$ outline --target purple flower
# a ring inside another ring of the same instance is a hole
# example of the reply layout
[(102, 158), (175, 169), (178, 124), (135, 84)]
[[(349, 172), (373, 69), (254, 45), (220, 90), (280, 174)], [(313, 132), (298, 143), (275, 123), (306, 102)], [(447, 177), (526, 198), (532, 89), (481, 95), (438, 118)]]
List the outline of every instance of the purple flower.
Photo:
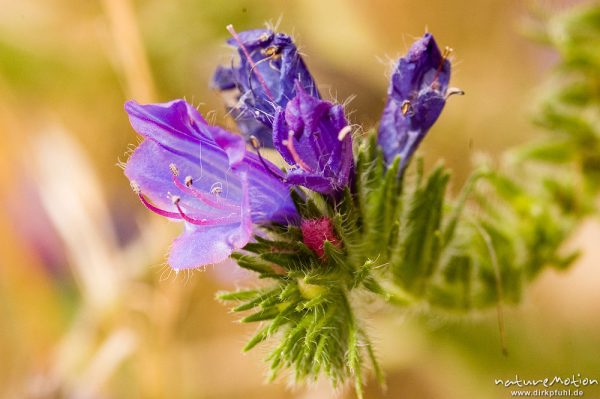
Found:
[(448, 85), (450, 77), (451, 65), (447, 58), (451, 50), (448, 47), (442, 55), (432, 35), (427, 33), (413, 44), (405, 57), (400, 58), (394, 70), (388, 91), (388, 99), (380, 123), (378, 141), (383, 151), (387, 163), (392, 163), (396, 156), (401, 156), (401, 168), (404, 168), (427, 132), (439, 116), (445, 104), (448, 93)]
[(228, 29), (233, 37), (227, 42), (237, 48), (240, 59), (239, 66), (229, 68), (219, 67), (214, 75), (212, 85), (222, 91), (238, 88), (239, 92), (238, 103), (234, 106), (229, 107), (232, 114), (236, 119), (242, 133), (247, 136), (253, 135), (258, 137), (264, 146), (272, 146), (272, 126), (275, 113), (279, 107), (284, 107), (296, 94), (295, 85), (296, 81), (313, 96), (319, 98), (319, 94), (316, 85), (305, 64), (299, 54), (296, 47), (289, 36), (264, 29), (253, 30), (237, 33), (230, 25)]
[(274, 138), (274, 146), (288, 163), (294, 167), (288, 171), (286, 179), (290, 184), (301, 185), (316, 191), (327, 194), (334, 193), (348, 184), (353, 172), (353, 161), (351, 129), (346, 119), (341, 105), (335, 105), (310, 95), (297, 83), (295, 96), (284, 109), (279, 109), (273, 126)]
[(168, 103), (141, 105), (131, 101), (125, 104), (133, 128), (145, 138), (129, 159), (124, 170), (134, 190), (147, 208), (160, 215), (184, 222), (186, 231), (173, 242), (168, 261), (175, 270), (197, 267), (222, 261), (228, 257), (232, 251), (243, 247), (251, 238), (254, 225), (273, 222), (286, 223), (297, 219), (297, 213), (289, 195), (288, 187), (282, 182), (283, 176), (275, 177), (277, 169), (273, 164), (270, 173), (266, 172), (261, 160), (253, 153), (246, 152), (244, 139), (217, 126), (210, 126), (195, 109), (183, 100), (176, 100)]

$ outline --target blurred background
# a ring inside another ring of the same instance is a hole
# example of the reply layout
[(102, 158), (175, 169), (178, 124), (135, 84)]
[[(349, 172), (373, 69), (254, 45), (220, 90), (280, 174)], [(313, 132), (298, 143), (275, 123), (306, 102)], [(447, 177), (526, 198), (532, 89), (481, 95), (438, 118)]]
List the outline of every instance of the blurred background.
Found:
[[(299, 0), (295, 1), (113, 0), (0, 0), (0, 325), (0, 398), (304, 398), (353, 397), (350, 389), (331, 390), (325, 382), (306, 388), (291, 389), (285, 378), (270, 385), (264, 382), (263, 348), (242, 355), (241, 347), (256, 327), (237, 323), (236, 316), (214, 300), (215, 291), (256, 283), (229, 263), (176, 276), (165, 264), (166, 251), (181, 227), (166, 221), (141, 207), (117, 163), (127, 159), (127, 151), (140, 140), (130, 127), (123, 108), (124, 101), (156, 102), (185, 97), (216, 123), (230, 126), (218, 94), (207, 89), (214, 67), (231, 61), (232, 51), (225, 46), (227, 24), (232, 23), (238, 31), (259, 27), (268, 22), (293, 35), (325, 96), (342, 102), (352, 97), (352, 121), (367, 127), (375, 124), (383, 107), (392, 61), (405, 52), (416, 37), (432, 31), (440, 45), (454, 48), (452, 85), (466, 90), (466, 97), (453, 97), (421, 148), (428, 165), (442, 160), (454, 170), (456, 189), (469, 170), (471, 157), (481, 151), (494, 156), (541, 133), (530, 122), (543, 82), (556, 60), (556, 54), (528, 40), (521, 31), (536, 14), (555, 14), (580, 2), (571, 1), (441, 0)], [(546, 271), (530, 290), (522, 306), (506, 310), (505, 320), (509, 357), (501, 355), (495, 310), (459, 319), (443, 315), (404, 313), (383, 308), (371, 317), (373, 336), (387, 376), (387, 393), (369, 383), (366, 398), (509, 398), (508, 390), (494, 385), (494, 378), (531, 378), (578, 375), (600, 379), (600, 226), (592, 219), (575, 232), (569, 245), (584, 250), (579, 262), (566, 272)], [(600, 387), (586, 388), (585, 398), (600, 398)]]

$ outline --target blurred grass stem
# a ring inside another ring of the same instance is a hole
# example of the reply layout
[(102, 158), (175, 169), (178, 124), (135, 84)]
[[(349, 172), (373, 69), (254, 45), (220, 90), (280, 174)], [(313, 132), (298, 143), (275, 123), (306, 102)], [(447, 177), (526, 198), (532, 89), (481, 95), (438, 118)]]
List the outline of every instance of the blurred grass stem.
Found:
[(138, 101), (143, 102), (152, 102), (155, 98), (155, 89), (152, 77), (150, 66), (147, 60), (143, 43), (133, 8), (129, 0), (102, 0), (102, 4), (104, 8), (110, 27), (111, 32), (121, 68), (121, 72), (125, 78), (126, 84), (126, 93), (129, 98), (134, 98)]

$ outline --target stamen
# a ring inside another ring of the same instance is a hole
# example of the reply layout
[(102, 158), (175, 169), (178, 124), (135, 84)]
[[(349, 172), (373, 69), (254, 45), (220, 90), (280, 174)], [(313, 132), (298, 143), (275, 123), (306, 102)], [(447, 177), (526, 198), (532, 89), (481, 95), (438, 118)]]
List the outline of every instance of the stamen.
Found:
[(192, 187), (192, 180), (191, 176), (187, 176), (184, 184), (180, 181), (175, 173), (173, 173), (173, 181), (177, 188), (186, 193), (191, 195), (196, 198), (208, 205), (214, 208), (224, 210), (238, 210), (239, 206), (229, 203), (221, 201), (217, 201), (205, 193), (196, 189)]
[(141, 192), (141, 190), (139, 186), (136, 181), (130, 181), (130, 185), (135, 194), (140, 194)]
[(413, 108), (411, 102), (408, 100), (404, 100), (402, 104), (401, 105), (401, 111), (403, 116), (405, 116), (410, 113), (409, 117), (410, 116), (412, 116), (413, 112)]
[(432, 87), (433, 85), (438, 83), (438, 79), (444, 64), (447, 59), (451, 54), (453, 51), (452, 47), (446, 46), (442, 54), (442, 58), (434, 76), (434, 78), (431, 84)]
[(459, 88), (451, 87), (452, 88), (448, 88), (445, 98), (446, 99), (453, 95), (465, 95), (465, 92)]
[(249, 139), (251, 145), (256, 152), (259, 158), (259, 160), (267, 172), (269, 173), (283, 182), (286, 182), (286, 179), (277, 173), (273, 171), (263, 158), (260, 152), (260, 144), (258, 139), (253, 135), (251, 135)]
[(218, 196), (223, 192), (222, 183), (220, 182), (216, 182), (211, 185), (210, 193), (214, 195)]
[(347, 125), (340, 130), (338, 134), (338, 141), (343, 141), (346, 136), (351, 132), (352, 128), (350, 125)]
[(193, 181), (192, 177), (188, 175), (188, 176), (185, 177), (184, 183), (187, 187), (191, 187), (193, 183)]
[(252, 135), (251, 135), (249, 139), (250, 141), (251, 146), (256, 150), (259, 149), (260, 145), (260, 143), (256, 136)]
[(446, 46), (444, 50), (442, 55), (444, 59), (444, 60), (448, 58), (454, 50), (451, 47), (447, 46)]
[(181, 217), (178, 213), (166, 211), (157, 207), (149, 202), (146, 198), (141, 192), (142, 191), (138, 191), (137, 193), (140, 200), (145, 207), (151, 211), (159, 215), (170, 218), (177, 219), (181, 219)]
[(241, 39), (231, 24), (226, 27), (226, 28), (238, 44), (242, 50), (248, 62), (251, 66), (251, 70), (256, 76), (264, 90), (266, 94), (272, 102), (274, 102), (274, 98), (272, 94), (262, 76), (257, 70), (255, 70), (256, 66), (248, 50), (243, 43)]
[(262, 54), (267, 56), (267, 57), (276, 59), (280, 56), (281, 48), (276, 46), (270, 46), (261, 51)]
[[(178, 212), (172, 212), (161, 209), (149, 202), (143, 194), (137, 182), (132, 181), (131, 186), (133, 190), (138, 196), (144, 206), (151, 211), (161, 216), (176, 219), (182, 219), (194, 225), (207, 226), (214, 225), (231, 224), (237, 222), (240, 216), (236, 214), (232, 216), (208, 219), (197, 219), (190, 217), (184, 213), (180, 206), (181, 198), (178, 196), (172, 196), (171, 199), (172, 203), (176, 206)], [(237, 206), (235, 210), (240, 210)]]
[(145, 207), (155, 213), (165, 217), (173, 218), (177, 219), (181, 219), (181, 216), (177, 213), (166, 211), (157, 207), (149, 202), (146, 198), (142, 193), (140, 187), (136, 181), (130, 181), (130, 185), (132, 189), (137, 196)]
[(293, 141), (294, 137), (294, 133), (291, 129), (288, 134), (288, 140), (284, 140), (283, 143), (287, 148), (290, 152), (294, 160), (301, 168), (310, 173), (314, 172), (313, 171), (301, 158), (297, 151), (296, 150)]
[[(257, 69), (255, 73), (255, 70), (260, 64), (264, 62), (269, 61), (269, 65), (270, 65), (272, 58), (271, 56), (267, 56), (254, 64), (254, 65), (251, 66), (250, 73), (248, 77), (248, 84), (249, 88), (253, 95), (254, 95), (254, 90), (252, 82), (252, 74), (254, 73), (255, 75), (259, 73)], [(272, 97), (268, 97), (272, 100), (273, 101)], [(259, 114), (257, 110), (257, 112), (257, 117)], [(263, 88), (265, 87), (264, 85)]]

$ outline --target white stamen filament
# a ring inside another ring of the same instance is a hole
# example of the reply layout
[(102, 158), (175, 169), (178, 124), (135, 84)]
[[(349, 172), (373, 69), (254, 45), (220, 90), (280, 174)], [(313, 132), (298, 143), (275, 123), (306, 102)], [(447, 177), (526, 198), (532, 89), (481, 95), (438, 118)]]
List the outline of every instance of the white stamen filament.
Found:
[(347, 125), (340, 130), (338, 134), (338, 141), (343, 141), (346, 136), (350, 133), (351, 133), (352, 127), (349, 125)]

